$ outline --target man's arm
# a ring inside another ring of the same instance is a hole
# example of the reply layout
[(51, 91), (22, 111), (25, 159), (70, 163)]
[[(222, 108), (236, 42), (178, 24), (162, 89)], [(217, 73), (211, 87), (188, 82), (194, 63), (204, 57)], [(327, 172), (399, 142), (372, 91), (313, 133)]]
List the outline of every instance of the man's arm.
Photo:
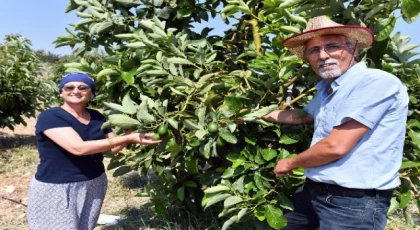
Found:
[(324, 165), (341, 158), (347, 154), (353, 148), (363, 135), (365, 135), (369, 130), (369, 128), (355, 120), (351, 120), (343, 124), (334, 128), (329, 135), (310, 148), (298, 155), (292, 158), (280, 160), (277, 165), (274, 171), (277, 175), (283, 175), (288, 173), (295, 168), (304, 167), (303, 168)]
[(314, 120), (310, 115), (302, 116), (298, 111), (294, 110), (276, 110), (266, 115), (261, 117), (263, 120), (276, 123), (287, 124), (291, 125), (306, 124), (311, 124), (315, 121)]

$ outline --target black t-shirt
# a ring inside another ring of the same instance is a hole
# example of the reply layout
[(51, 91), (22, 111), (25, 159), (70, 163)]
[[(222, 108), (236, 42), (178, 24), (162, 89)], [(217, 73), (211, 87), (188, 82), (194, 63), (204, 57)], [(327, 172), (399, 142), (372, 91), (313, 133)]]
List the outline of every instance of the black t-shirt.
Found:
[(104, 116), (95, 110), (87, 109), (91, 118), (90, 122), (86, 125), (80, 122), (72, 115), (60, 107), (55, 107), (42, 112), (38, 117), (35, 129), (40, 160), (35, 177), (38, 181), (49, 183), (67, 183), (84, 181), (93, 179), (101, 175), (105, 170), (102, 162), (103, 158), (102, 153), (83, 156), (77, 156), (65, 150), (46, 136), (43, 131), (53, 128), (66, 127), (72, 127), (80, 136), (84, 141), (104, 139), (106, 134), (113, 131), (109, 128), (102, 130), (100, 129), (105, 120)]

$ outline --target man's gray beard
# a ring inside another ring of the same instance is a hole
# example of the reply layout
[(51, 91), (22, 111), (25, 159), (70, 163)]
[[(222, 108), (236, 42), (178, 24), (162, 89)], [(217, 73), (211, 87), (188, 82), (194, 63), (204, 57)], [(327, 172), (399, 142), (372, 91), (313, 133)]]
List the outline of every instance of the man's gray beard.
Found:
[(331, 64), (333, 63), (337, 65), (335, 65), (333, 70), (319, 70), (319, 76), (323, 78), (323, 79), (327, 79), (336, 78), (342, 75), (342, 72), (339, 66), (339, 64), (338, 60), (334, 59), (328, 59), (324, 61), (319, 61), (317, 64), (318, 67), (324, 64)]
[(322, 79), (327, 79), (336, 78), (342, 75), (342, 71), (339, 69), (333, 69), (335, 70), (331, 70), (323, 72), (320, 71), (319, 73), (320, 77), (324, 78)]

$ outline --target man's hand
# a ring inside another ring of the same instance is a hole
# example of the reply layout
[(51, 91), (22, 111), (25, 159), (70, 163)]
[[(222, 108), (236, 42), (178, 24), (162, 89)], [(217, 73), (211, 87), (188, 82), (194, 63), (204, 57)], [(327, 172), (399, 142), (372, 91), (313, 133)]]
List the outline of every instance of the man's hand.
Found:
[(284, 176), (290, 174), (294, 168), (291, 164), (291, 159), (286, 158), (279, 161), (274, 169), (274, 173), (279, 176)]

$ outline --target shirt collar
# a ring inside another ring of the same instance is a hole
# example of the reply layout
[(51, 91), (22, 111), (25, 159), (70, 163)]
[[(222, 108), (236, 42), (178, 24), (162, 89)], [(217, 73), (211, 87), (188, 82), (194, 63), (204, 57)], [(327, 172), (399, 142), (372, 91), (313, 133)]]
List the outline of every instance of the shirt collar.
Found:
[(315, 86), (315, 87), (319, 92), (327, 90), (327, 93), (330, 87), (335, 91), (341, 85), (347, 84), (346, 83), (346, 82), (354, 80), (349, 77), (346, 77), (352, 73), (357, 72), (363, 69), (366, 69), (367, 67), (365, 62), (359, 62), (346, 71), (346, 72), (339, 77), (330, 85), (330, 83), (326, 80), (324, 79)]

